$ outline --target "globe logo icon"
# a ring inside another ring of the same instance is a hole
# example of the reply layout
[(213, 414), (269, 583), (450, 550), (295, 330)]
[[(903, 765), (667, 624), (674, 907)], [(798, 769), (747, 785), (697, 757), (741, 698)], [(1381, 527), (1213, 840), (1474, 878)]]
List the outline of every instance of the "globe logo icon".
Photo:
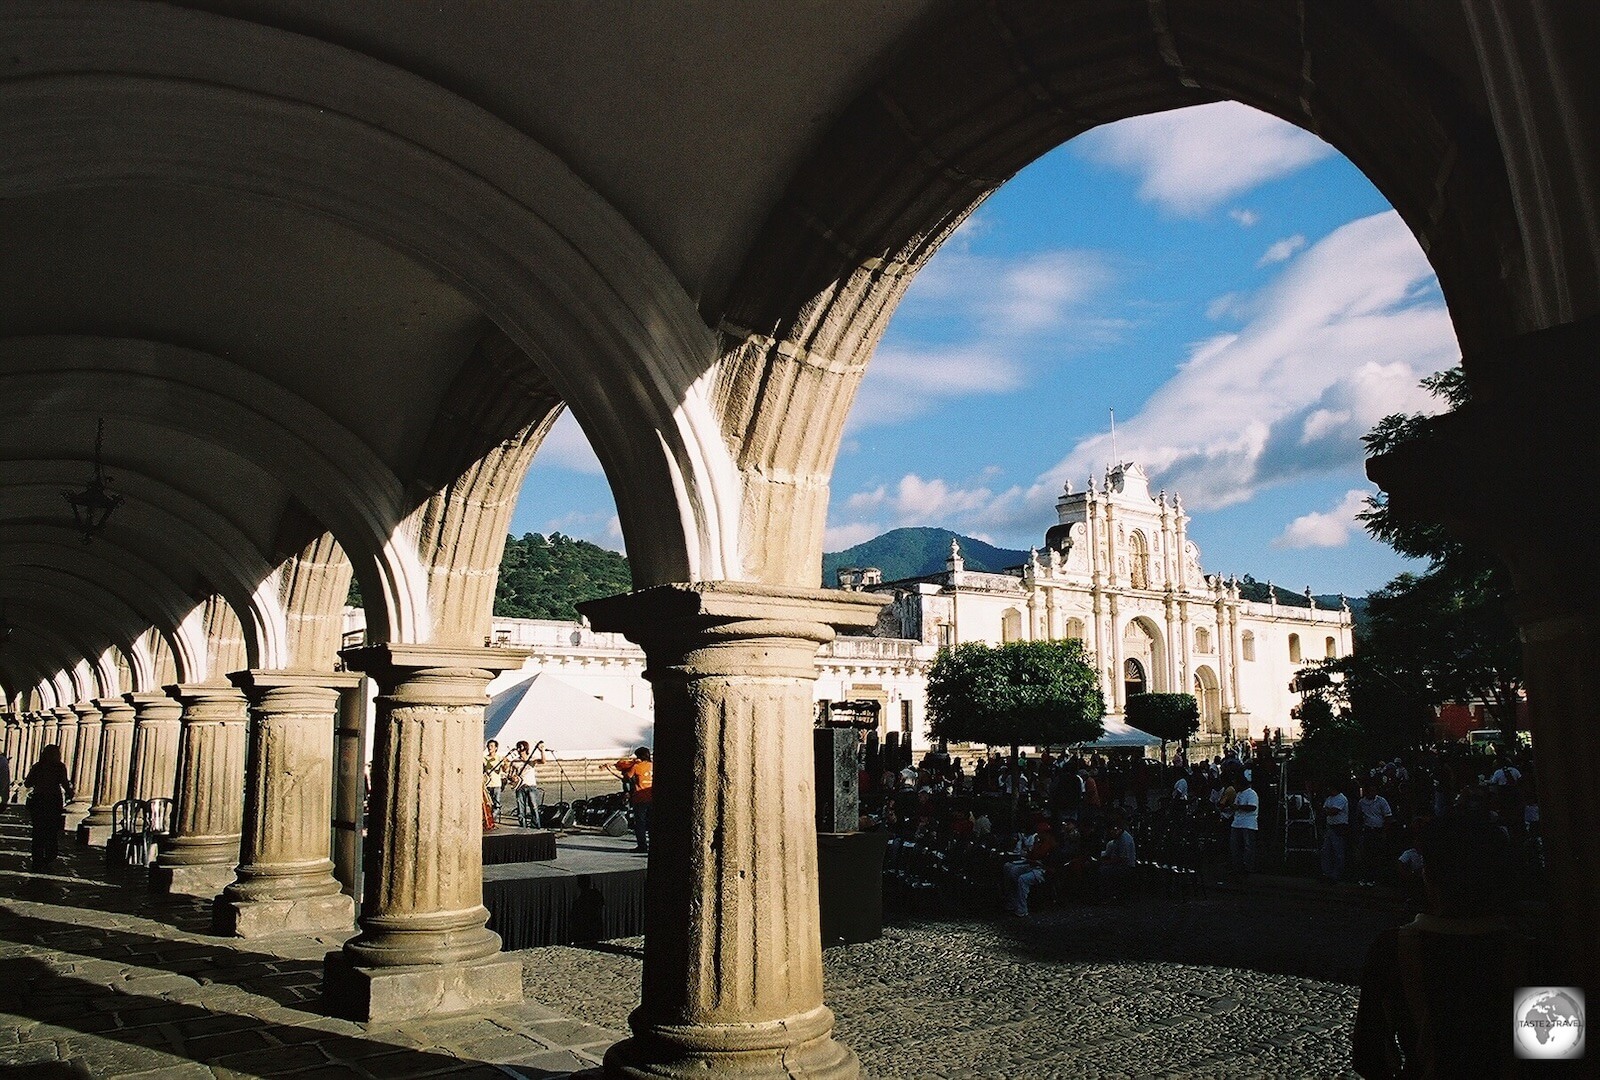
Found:
[(1516, 995), (1513, 1015), (1515, 1051), (1518, 1057), (1529, 1059), (1580, 1059), (1584, 1052), (1584, 997), (1581, 989), (1564, 987), (1519, 988)]

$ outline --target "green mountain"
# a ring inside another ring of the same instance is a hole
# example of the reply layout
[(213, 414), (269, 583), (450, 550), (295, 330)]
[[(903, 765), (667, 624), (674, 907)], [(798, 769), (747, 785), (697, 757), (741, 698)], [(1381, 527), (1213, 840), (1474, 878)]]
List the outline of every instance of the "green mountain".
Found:
[(520, 538), (508, 537), (497, 584), (493, 614), (499, 617), (575, 620), (579, 616), (574, 605), (582, 601), (628, 592), (633, 588), (627, 557), (589, 542), (553, 533), (548, 538), (532, 532)]
[(825, 587), (835, 587), (837, 569), (843, 567), (877, 567), (882, 571), (884, 580), (889, 581), (938, 573), (945, 570), (952, 538), (958, 542), (968, 570), (996, 572), (1022, 565), (1028, 558), (1027, 551), (998, 548), (982, 541), (939, 528), (915, 527), (896, 529), (840, 552), (824, 554), (822, 562), (822, 582)]

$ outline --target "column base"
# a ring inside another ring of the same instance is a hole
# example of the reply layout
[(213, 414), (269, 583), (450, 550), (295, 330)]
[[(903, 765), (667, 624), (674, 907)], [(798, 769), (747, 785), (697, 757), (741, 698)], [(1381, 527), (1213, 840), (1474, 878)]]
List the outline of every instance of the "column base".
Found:
[(190, 896), (208, 899), (217, 897), (235, 879), (235, 866), (227, 864), (183, 864), (173, 865), (157, 862), (149, 871), (150, 888), (153, 893)]
[(213, 927), (218, 934), (243, 938), (256, 938), (288, 933), (315, 933), (332, 930), (348, 930), (354, 927), (355, 910), (353, 898), (340, 893), (300, 898), (246, 900), (219, 896), (213, 906)]
[(87, 816), (87, 811), (73, 811), (69, 810), (65, 818), (64, 828), (67, 833), (76, 833), (78, 827), (84, 820)]
[(343, 951), (328, 952), (324, 965), (323, 1006), (334, 1015), (361, 1022), (383, 1023), (404, 1020), (426, 1015), (483, 1010), (523, 1001), (522, 960), (501, 954), (476, 960), (445, 964), (379, 968), (355, 966)]
[[(706, 1076), (783, 1080), (802, 1075), (809, 1080), (858, 1080), (864, 1075), (856, 1053), (831, 1038), (832, 1012), (822, 1006), (813, 1012), (782, 1021), (742, 1025), (693, 1025), (647, 1028), (612, 1046), (604, 1057), (605, 1076), (641, 1080), (704, 1080)], [(807, 1031), (819, 1033), (806, 1039)]]
[(110, 823), (100, 824), (83, 821), (76, 826), (76, 833), (79, 843), (88, 846), (104, 847), (112, 834), (113, 828)]

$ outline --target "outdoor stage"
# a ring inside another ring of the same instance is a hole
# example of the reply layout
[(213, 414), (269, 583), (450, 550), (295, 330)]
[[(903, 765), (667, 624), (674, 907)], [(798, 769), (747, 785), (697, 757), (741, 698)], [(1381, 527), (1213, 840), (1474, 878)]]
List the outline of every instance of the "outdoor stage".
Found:
[(483, 903), (490, 913), (489, 928), (500, 934), (505, 951), (642, 935), (646, 856), (635, 851), (633, 837), (612, 837), (589, 833), (575, 833), (556, 837), (556, 857), (552, 860), (485, 865), (483, 869)]

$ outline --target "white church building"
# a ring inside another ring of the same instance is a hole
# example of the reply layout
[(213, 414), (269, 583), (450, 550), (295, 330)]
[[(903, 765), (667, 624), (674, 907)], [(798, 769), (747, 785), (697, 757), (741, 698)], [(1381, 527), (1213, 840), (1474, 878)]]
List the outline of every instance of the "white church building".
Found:
[[(1179, 497), (1150, 493), (1146, 476), (1136, 463), (1110, 468), (1101, 484), (1076, 493), (1069, 485), (1057, 502), (1058, 520), (1024, 566), (999, 573), (969, 571), (955, 544), (943, 573), (888, 583), (870, 566), (839, 571), (839, 587), (886, 593), (893, 597), (873, 636), (842, 636), (819, 651), (814, 694), (820, 709), (851, 703), (876, 703), (881, 733), (897, 731), (917, 749), (927, 747), (926, 675), (940, 647), (958, 643), (1073, 638), (1085, 640), (1096, 659), (1110, 721), (1121, 721), (1129, 694), (1188, 690), (1201, 702), (1201, 736), (1258, 739), (1279, 728), (1288, 739), (1299, 735), (1290, 680), (1306, 662), (1349, 654), (1353, 646), (1351, 612), (1343, 605), (1336, 609), (1301, 606), (1242, 600), (1237, 581), (1204, 574)], [(655, 713), (642, 650), (618, 634), (596, 632), (581, 622), (495, 618), (489, 644), (527, 652), (523, 667), (502, 673), (488, 688), (493, 696), (539, 676), (639, 718), (647, 732)], [(541, 737), (578, 747), (594, 741), (568, 709), (553, 709)], [(357, 609), (346, 610), (346, 644), (358, 644), (364, 635), (364, 615)]]
[(1102, 484), (1075, 493), (1069, 483), (1057, 502), (1058, 523), (1046, 532), (1043, 552), (1035, 549), (1024, 566), (999, 573), (968, 571), (955, 543), (943, 574), (885, 583), (870, 568), (840, 571), (840, 586), (892, 593), (893, 634), (930, 648), (960, 643), (1082, 638), (1096, 659), (1110, 720), (1121, 720), (1128, 696), (1142, 692), (1193, 692), (1201, 704), (1201, 735), (1259, 738), (1278, 728), (1290, 739), (1299, 733), (1290, 681), (1304, 663), (1347, 655), (1354, 646), (1349, 606), (1319, 610), (1307, 589), (1307, 607), (1282, 604), (1243, 600), (1237, 582), (1203, 572), (1198, 548), (1186, 535), (1187, 518), (1177, 495), (1151, 494), (1146, 475), (1137, 464), (1125, 463), (1109, 468)]

